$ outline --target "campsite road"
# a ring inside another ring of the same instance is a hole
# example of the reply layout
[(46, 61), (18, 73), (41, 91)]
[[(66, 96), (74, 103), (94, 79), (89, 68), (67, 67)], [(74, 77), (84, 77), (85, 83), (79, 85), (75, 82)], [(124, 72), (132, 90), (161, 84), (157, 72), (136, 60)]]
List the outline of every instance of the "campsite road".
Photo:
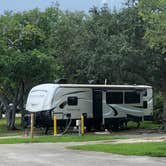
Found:
[(147, 157), (127, 156), (117, 155), (98, 152), (93, 152), (77, 151), (65, 149), (66, 148), (63, 147), (72, 145), (75, 143), (42, 143), (44, 144), (38, 143), (34, 143), (32, 144), (22, 144), (0, 145), (0, 166), (31, 166), (67, 166), (112, 166), (110, 165), (117, 166), (152, 166), (165, 166), (166, 160), (166, 158)]

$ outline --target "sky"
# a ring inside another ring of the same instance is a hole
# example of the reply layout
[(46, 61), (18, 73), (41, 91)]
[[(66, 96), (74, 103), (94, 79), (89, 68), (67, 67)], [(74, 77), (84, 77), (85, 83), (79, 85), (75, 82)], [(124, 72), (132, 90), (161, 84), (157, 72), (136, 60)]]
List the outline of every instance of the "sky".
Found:
[[(125, 0), (58, 0), (58, 1), (60, 5), (60, 9), (65, 10), (76, 11), (88, 11), (91, 7), (95, 6), (100, 7), (105, 3), (108, 3), (110, 8), (115, 8), (120, 9), (122, 6), (122, 2), (123, 4)], [(26, 10), (32, 9), (37, 7), (38, 8), (41, 10), (43, 10), (47, 7), (48, 7), (54, 2), (57, 0), (0, 0), (0, 14), (4, 14), (2, 13), (7, 10), (16, 12), (20, 11), (19, 12)]]

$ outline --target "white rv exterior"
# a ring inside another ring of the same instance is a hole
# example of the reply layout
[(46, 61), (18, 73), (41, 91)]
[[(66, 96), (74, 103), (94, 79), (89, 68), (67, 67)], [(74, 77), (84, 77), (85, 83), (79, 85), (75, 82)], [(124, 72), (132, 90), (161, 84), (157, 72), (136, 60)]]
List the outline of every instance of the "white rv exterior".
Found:
[(87, 119), (97, 119), (97, 123), (105, 124), (106, 122), (109, 123), (113, 120), (120, 119), (127, 119), (129, 116), (143, 118), (147, 116), (151, 116), (153, 111), (153, 100), (152, 87), (144, 85), (104, 85), (82, 84), (44, 84), (33, 87), (29, 94), (27, 99), (26, 108), (29, 112), (33, 112), (48, 111), (50, 110), (56, 113), (59, 120), (63, 118), (64, 120), (66, 114), (70, 114), (72, 120), (80, 119), (81, 114), (86, 115)]

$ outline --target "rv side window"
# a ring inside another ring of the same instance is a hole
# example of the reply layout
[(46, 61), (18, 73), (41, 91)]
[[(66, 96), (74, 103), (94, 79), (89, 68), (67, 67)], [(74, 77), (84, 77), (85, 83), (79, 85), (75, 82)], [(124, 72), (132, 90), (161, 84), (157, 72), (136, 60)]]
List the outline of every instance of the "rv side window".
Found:
[(136, 103), (140, 103), (140, 93), (134, 92), (125, 92), (125, 103), (128, 104)]
[(78, 105), (78, 98), (76, 97), (70, 96), (72, 97), (68, 97), (67, 102), (69, 106), (73, 106)]
[(107, 92), (106, 95), (106, 103), (109, 104), (123, 104), (123, 93), (121, 92)]

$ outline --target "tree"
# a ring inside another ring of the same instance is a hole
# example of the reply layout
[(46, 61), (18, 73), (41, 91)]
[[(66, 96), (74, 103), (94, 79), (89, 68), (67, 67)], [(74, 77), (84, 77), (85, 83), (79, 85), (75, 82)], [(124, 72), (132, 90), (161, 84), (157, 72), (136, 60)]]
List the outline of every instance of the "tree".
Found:
[[(110, 83), (133, 83), (131, 84), (145, 83), (146, 81), (145, 75), (142, 75), (142, 71), (145, 71), (146, 67), (143, 54), (147, 51), (145, 51), (144, 46), (146, 45), (142, 38), (144, 35), (144, 25), (142, 19), (138, 15), (138, 11), (135, 6), (130, 8), (124, 9), (120, 12), (112, 11), (106, 5), (100, 9), (96, 8), (97, 7), (91, 9), (89, 15), (82, 12), (68, 12), (64, 13), (51, 8), (51, 12), (55, 17), (50, 17), (50, 24), (52, 25), (51, 32), (47, 40), (49, 53), (56, 58), (56, 61), (64, 67), (61, 71), (61, 75), (64, 77), (69, 78), (69, 82), (82, 83), (92, 79), (96, 80), (99, 83), (103, 83), (106, 78), (112, 82)], [(136, 62), (134, 59), (135, 57), (137, 60)], [(143, 69), (142, 66), (145, 66)]]
[[(127, 0), (127, 7), (119, 11), (111, 11), (106, 4), (100, 9), (93, 7), (88, 14), (83, 12), (63, 12), (56, 6), (51, 6), (44, 11), (40, 11), (36, 9), (20, 13), (7, 12), (0, 16), (0, 93), (3, 97), (4, 104), (14, 103), (13, 115), (16, 109), (22, 109), (27, 93), (33, 85), (51, 81), (57, 77), (67, 78), (72, 83), (87, 83), (88, 80), (94, 80), (98, 83), (103, 83), (106, 78), (108, 83), (121, 84), (127, 83), (134, 84), (154, 83), (155, 87), (164, 88), (166, 71), (165, 62), (165, 42), (163, 42), (164, 36), (164, 27), (160, 26), (156, 29), (156, 27), (148, 23), (164, 17), (160, 12), (161, 16), (148, 20), (151, 15), (146, 17), (147, 11), (140, 7), (141, 3), (137, 5), (136, 0)], [(162, 31), (161, 42), (157, 44), (157, 40), (148, 38), (154, 35), (147, 35), (151, 32), (156, 32), (153, 30)], [(151, 47), (147, 46), (147, 40), (148, 42)]]
[(8, 104), (13, 102), (13, 106), (10, 110), (6, 105), (8, 112), (7, 111), (8, 129), (15, 129), (15, 113), (17, 109), (23, 110), (24, 100), (28, 92), (33, 85), (38, 84), (42, 82), (48, 82), (54, 79), (58, 66), (52, 56), (49, 56), (43, 47), (43, 43), (45, 42), (45, 33), (43, 29), (39, 27), (40, 13), (42, 16), (42, 13), (35, 9), (36, 10), (28, 12), (22, 13), (18, 13), (14, 14), (9, 12), (6, 13), (0, 17), (1, 22), (0, 27), (1, 34), (0, 35), (0, 43), (1, 41), (0, 50), (0, 75), (1, 75), (0, 79), (1, 95), (5, 98), (7, 102), (2, 102)]
[[(114, 11), (110, 11), (108, 7), (104, 6), (102, 9), (92, 8), (90, 12), (90, 19), (88, 19), (86, 24), (87, 34), (83, 50), (86, 50), (88, 57), (86, 63), (84, 67), (87, 72), (87, 78), (92, 79), (98, 80), (99, 83), (103, 83), (106, 77), (111, 83), (118, 84), (129, 83), (133, 84), (146, 83), (145, 75), (142, 75), (142, 72), (145, 71), (146, 67), (143, 55), (145, 51), (145, 44), (142, 39), (142, 37), (144, 34), (143, 22), (138, 15), (138, 11), (136, 7), (124, 9), (120, 12)], [(143, 48), (140, 47), (143, 46)]]
[(153, 73), (152, 77), (155, 84), (160, 90), (161, 91), (164, 98), (163, 119), (165, 129), (166, 131), (166, 53), (166, 5), (166, 1), (164, 0), (140, 0), (138, 6), (139, 8), (139, 12), (146, 24), (146, 29), (145, 38), (148, 42), (149, 46), (152, 48), (153, 52), (151, 55), (150, 60), (151, 58), (151, 63), (149, 64), (151, 69), (151, 73)]
[(24, 99), (26, 96), (29, 90), (34, 84), (44, 82), (48, 82), (53, 79), (56, 68), (54, 66), (55, 63), (53, 58), (46, 55), (36, 50), (32, 50), (34, 51), (29, 51), (25, 53), (22, 53), (18, 51), (14, 52), (13, 51), (8, 54), (8, 56), (2, 55), (0, 56), (1, 58), (0, 64), (1, 68), (1, 76), (3, 76), (3, 80), (1, 83), (1, 87), (3, 91), (4, 96), (7, 98), (9, 103), (13, 103), (13, 110), (9, 112), (8, 117), (11, 117), (10, 112), (12, 113), (12, 118), (8, 121), (12, 120), (13, 121), (7, 124), (11, 124), (7, 127), (10, 129), (14, 129), (14, 118), (15, 112), (18, 108), (21, 110), (23, 110)]
[(166, 1), (164, 0), (140, 0), (139, 3), (139, 12), (142, 17), (147, 24), (147, 27), (145, 37), (149, 43), (149, 44), (152, 48), (156, 48), (161, 49), (162, 53), (161, 51), (162, 54), (166, 53)]

